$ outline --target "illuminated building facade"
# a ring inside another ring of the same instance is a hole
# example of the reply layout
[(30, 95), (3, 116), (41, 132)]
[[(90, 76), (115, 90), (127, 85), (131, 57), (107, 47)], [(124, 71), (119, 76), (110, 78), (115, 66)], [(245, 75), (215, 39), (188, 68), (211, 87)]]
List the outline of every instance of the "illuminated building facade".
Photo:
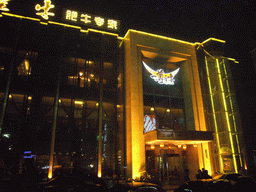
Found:
[[(41, 21), (41, 14), (34, 18), (1, 12), (0, 25), (5, 26), (5, 30), (1, 31), (0, 53), (1, 99), (1, 134), (11, 134), (10, 139), (13, 149), (21, 154), (28, 150), (33, 152), (43, 166), (50, 165), (45, 159), (53, 157), (53, 165), (60, 165), (64, 168), (79, 165), (96, 173), (99, 177), (117, 174), (135, 178), (145, 174), (158, 175), (161, 180), (183, 180), (186, 168), (190, 170), (190, 178), (194, 180), (198, 169), (206, 168), (211, 176), (219, 172), (237, 172), (242, 168), (246, 168), (244, 143), (239, 114), (236, 101), (230, 65), (236, 63), (235, 59), (224, 58), (220, 48), (226, 42), (218, 39), (209, 39), (202, 43), (192, 43), (138, 31), (131, 30), (122, 38), (112, 31), (119, 29), (119, 22), (110, 19), (102, 30), (86, 29), (77, 20), (91, 24), (93, 20), (98, 27), (104, 27), (103, 18), (65, 9), (66, 18), (70, 22)], [(38, 9), (43, 7), (37, 4)], [(109, 28), (109, 32), (103, 32)]]

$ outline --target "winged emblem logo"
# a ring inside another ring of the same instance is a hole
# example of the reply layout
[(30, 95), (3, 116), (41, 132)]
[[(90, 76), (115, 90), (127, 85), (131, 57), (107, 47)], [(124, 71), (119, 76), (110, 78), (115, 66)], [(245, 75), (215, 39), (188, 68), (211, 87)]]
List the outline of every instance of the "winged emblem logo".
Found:
[(178, 68), (175, 70), (171, 72), (167, 73), (165, 73), (163, 69), (157, 69), (156, 71), (152, 69), (144, 62), (142, 62), (144, 66), (151, 75), (150, 76), (152, 79), (160, 84), (173, 85), (174, 85), (175, 80), (174, 78), (178, 72), (179, 72), (180, 68)]

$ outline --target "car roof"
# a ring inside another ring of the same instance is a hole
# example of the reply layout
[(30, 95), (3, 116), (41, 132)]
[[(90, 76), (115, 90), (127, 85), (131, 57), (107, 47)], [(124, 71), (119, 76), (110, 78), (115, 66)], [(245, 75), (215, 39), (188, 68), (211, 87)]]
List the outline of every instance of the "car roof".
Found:
[(130, 185), (132, 187), (139, 187), (144, 185), (149, 186), (159, 186), (156, 184), (145, 182), (131, 182), (127, 184)]

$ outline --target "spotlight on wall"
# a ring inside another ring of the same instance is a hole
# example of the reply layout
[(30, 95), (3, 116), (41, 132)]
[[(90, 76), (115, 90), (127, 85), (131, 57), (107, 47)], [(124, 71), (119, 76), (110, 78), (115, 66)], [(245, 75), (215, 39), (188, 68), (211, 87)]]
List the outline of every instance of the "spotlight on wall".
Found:
[(178, 148), (181, 148), (182, 145), (178, 145)]
[(164, 144), (160, 144), (160, 147), (163, 148), (164, 146)]
[(186, 150), (187, 148), (187, 146), (185, 145), (183, 145), (183, 150)]
[(151, 149), (155, 149), (155, 145), (151, 145)]
[(195, 144), (192, 146), (196, 148), (197, 146), (197, 144)]
[(154, 108), (153, 107), (149, 110), (154, 111)]

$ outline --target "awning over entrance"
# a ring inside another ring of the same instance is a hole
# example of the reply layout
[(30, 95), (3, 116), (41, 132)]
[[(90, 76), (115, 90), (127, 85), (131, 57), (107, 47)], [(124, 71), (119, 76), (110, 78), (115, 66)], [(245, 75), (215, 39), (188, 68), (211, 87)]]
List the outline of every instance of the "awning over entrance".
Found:
[(173, 144), (177, 145), (180, 144), (193, 144), (209, 142), (213, 140), (213, 132), (207, 131), (184, 131), (164, 130), (159, 131), (155, 130), (145, 134), (145, 143), (148, 144), (160, 144), (158, 143)]

